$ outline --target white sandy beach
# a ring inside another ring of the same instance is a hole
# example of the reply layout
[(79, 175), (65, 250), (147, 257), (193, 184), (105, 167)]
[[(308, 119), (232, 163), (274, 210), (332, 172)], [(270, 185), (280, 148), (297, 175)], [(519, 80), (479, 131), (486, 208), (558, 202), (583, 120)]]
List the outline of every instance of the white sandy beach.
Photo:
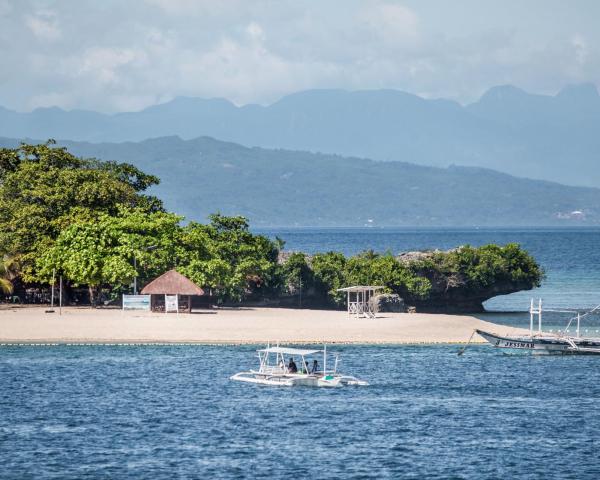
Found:
[[(62, 309), (62, 316), (56, 308), (54, 313), (45, 313), (46, 307), (16, 307), (0, 309), (0, 343), (202, 343), (225, 344), (260, 344), (268, 342), (297, 343), (323, 343), (402, 344), (437, 343), (464, 343), (468, 341), (474, 328), (482, 328), (499, 333), (515, 333), (517, 329), (493, 324), (468, 316), (433, 314), (386, 313), (375, 319), (363, 319), (349, 318), (346, 312), (336, 311), (262, 308), (224, 309), (200, 311), (189, 314), (166, 314), (134, 311), (122, 312), (116, 309), (98, 309), (71, 307)], [(480, 337), (474, 336), (473, 342), (484, 342)]]

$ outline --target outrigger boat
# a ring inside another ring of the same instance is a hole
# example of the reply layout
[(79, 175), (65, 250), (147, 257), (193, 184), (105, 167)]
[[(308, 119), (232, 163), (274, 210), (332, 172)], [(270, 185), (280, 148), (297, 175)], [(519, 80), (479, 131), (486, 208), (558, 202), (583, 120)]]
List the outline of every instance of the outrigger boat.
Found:
[[(503, 336), (493, 333), (478, 329), (474, 330), (496, 348), (506, 349), (505, 353), (525, 352), (537, 354), (600, 354), (600, 337), (584, 337), (580, 335), (580, 323), (583, 318), (596, 312), (600, 309), (600, 305), (582, 315), (580, 312), (571, 317), (565, 329), (556, 333), (542, 331), (542, 300), (540, 299), (536, 308), (532, 298), (530, 308), (530, 328), (529, 335), (507, 335)], [(568, 335), (570, 327), (576, 319), (576, 336)], [(538, 330), (534, 332), (534, 315), (538, 316)], [(574, 313), (569, 310), (547, 310), (546, 311), (569, 313)]]
[[(333, 369), (327, 371), (327, 353), (326, 346), (321, 350), (312, 350), (275, 346), (258, 350), (259, 365), (258, 370), (252, 370), (238, 373), (230, 377), (230, 380), (274, 386), (298, 386), (321, 387), (338, 387), (349, 385), (367, 386), (368, 383), (355, 377), (341, 374), (337, 372), (339, 358), (336, 354)], [(297, 372), (290, 371), (285, 356), (299, 359)], [(318, 365), (318, 359), (313, 359), (312, 363), (306, 358), (317, 355), (322, 361), (322, 370)]]

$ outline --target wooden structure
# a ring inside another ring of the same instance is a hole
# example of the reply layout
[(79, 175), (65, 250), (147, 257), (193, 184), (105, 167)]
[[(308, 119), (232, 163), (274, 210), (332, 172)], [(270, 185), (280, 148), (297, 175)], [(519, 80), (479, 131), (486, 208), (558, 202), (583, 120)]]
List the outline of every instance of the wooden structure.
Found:
[(204, 290), (199, 287), (186, 277), (175, 270), (170, 270), (152, 281), (141, 290), (141, 295), (151, 295), (151, 307), (152, 311), (158, 311), (167, 312), (166, 306), (167, 304), (167, 297), (176, 296), (177, 310), (191, 313), (193, 296), (205, 296)]
[(377, 294), (375, 293), (385, 288), (381, 286), (353, 286), (349, 287), (343, 288), (337, 290), (347, 293), (347, 301), (348, 315), (358, 318), (376, 318), (376, 312), (370, 298)]

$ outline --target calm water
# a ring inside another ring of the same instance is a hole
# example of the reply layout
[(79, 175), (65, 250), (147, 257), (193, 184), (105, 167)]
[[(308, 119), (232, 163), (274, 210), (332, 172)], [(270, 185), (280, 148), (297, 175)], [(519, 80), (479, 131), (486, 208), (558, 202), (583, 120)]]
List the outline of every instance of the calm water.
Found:
[[(528, 308), (531, 297), (542, 297), (547, 308), (592, 308), (600, 303), (600, 228), (549, 229), (441, 229), (437, 228), (401, 229), (358, 228), (336, 229), (281, 229), (260, 231), (271, 237), (278, 236), (286, 241), (286, 249), (313, 253), (334, 250), (350, 255), (369, 249), (396, 254), (405, 251), (435, 249), (444, 250), (467, 244), (477, 246), (492, 243), (504, 244), (514, 242), (521, 244), (545, 269), (547, 276), (541, 288), (494, 298), (485, 303), (486, 309), (493, 313), (483, 316), (493, 321), (516, 325), (524, 325), (529, 323), (528, 314), (523, 314)], [(565, 315), (556, 315), (548, 313), (546, 325), (551, 328), (564, 325)], [(596, 317), (585, 324), (595, 331), (597, 327), (600, 331), (600, 318)], [(496, 314), (492, 312), (516, 312), (511, 314)]]
[(253, 347), (160, 346), (12, 347), (0, 347), (0, 466), (2, 479), (171, 478), (558, 478), (600, 478), (600, 410), (596, 407), (600, 396), (600, 358), (505, 356), (488, 347), (472, 347), (461, 357), (456, 356), (457, 347), (341, 347), (343, 369), (371, 382), (369, 387), (334, 389), (270, 388), (228, 381), (228, 376), (255, 363)]

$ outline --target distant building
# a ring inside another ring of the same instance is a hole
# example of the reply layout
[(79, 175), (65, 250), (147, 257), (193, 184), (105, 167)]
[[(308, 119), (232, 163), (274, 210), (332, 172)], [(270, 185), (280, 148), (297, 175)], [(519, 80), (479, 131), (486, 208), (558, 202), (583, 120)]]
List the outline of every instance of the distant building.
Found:
[(574, 220), (584, 220), (586, 219), (586, 215), (584, 211), (578, 210), (574, 210), (570, 212), (559, 212), (555, 215), (559, 219)]

